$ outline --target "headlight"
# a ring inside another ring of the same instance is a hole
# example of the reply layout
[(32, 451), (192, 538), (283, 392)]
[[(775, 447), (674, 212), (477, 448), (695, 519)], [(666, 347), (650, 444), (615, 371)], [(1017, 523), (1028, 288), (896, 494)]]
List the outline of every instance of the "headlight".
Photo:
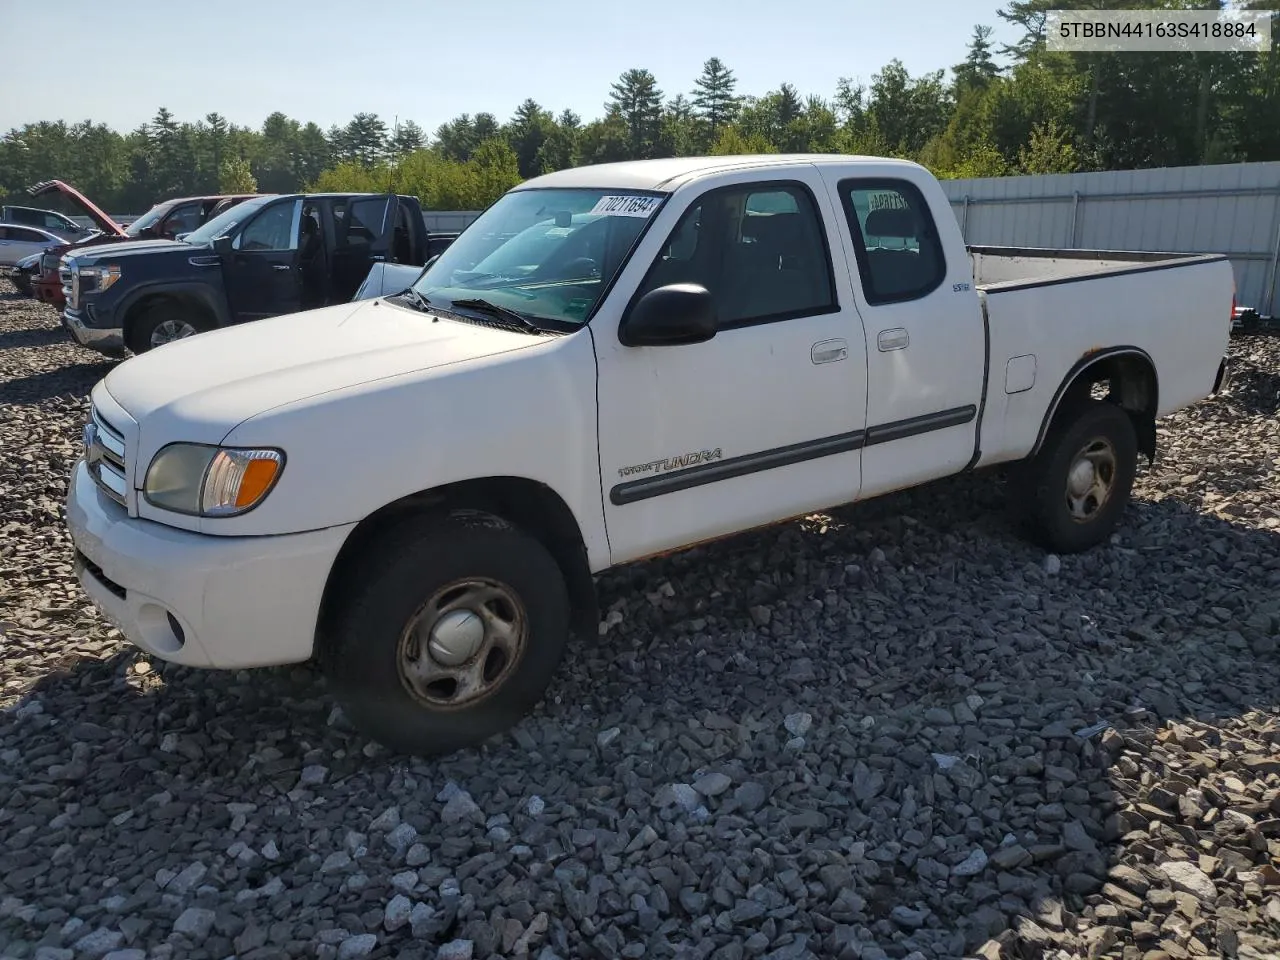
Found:
[(184, 514), (214, 517), (232, 516), (244, 513), (259, 504), (274, 486), (284, 466), (284, 452), (271, 449), (222, 448), (199, 444), (175, 443), (162, 448), (154, 457), (147, 471), (143, 490), (146, 500), (154, 506)]
[(92, 292), (101, 292), (110, 288), (121, 277), (121, 271), (118, 264), (105, 264), (106, 265), (80, 267), (78, 271), (81, 277), (92, 277), (97, 279), (96, 289)]

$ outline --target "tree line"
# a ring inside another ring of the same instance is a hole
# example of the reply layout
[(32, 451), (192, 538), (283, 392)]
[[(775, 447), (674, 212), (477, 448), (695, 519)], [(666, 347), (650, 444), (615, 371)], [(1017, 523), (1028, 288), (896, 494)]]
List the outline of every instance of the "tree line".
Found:
[[(1011, 0), (997, 15), (1018, 30), (1015, 42), (996, 51), (990, 26), (975, 26), (962, 63), (914, 76), (895, 58), (863, 84), (842, 77), (830, 96), (804, 95), (788, 82), (760, 96), (740, 93), (734, 71), (718, 57), (708, 59), (690, 91), (664, 92), (652, 71), (630, 67), (610, 86), (602, 116), (591, 120), (526, 99), (504, 123), (491, 113), (463, 114), (439, 126), (431, 137), (413, 121), (392, 124), (369, 112), (328, 130), (273, 112), (259, 130), (237, 125), (214, 112), (195, 122), (179, 122), (162, 106), (152, 120), (125, 134), (93, 122), (46, 121), (11, 130), (0, 140), (0, 194), (18, 203), (24, 186), (41, 179), (64, 178), (110, 210), (134, 213), (167, 196), (236, 190), (393, 190), (417, 195), (428, 209), (478, 209), (523, 179), (572, 166), (640, 158), (778, 152), (834, 152), (911, 158), (945, 178), (1069, 172), (1280, 159), (1280, 53), (1059, 53), (1045, 48), (1045, 20), (1048, 9), (1140, 8), (1218, 9), (1226, 0)], [(1271, 0), (1247, 0), (1239, 5), (1263, 10)]]

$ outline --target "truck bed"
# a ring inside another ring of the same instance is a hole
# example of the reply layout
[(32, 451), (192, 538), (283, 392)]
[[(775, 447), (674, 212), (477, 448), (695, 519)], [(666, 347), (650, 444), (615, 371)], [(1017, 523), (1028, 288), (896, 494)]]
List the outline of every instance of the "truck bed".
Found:
[(1068, 282), (1117, 273), (1153, 271), (1219, 259), (1219, 255), (1156, 252), (978, 246), (968, 246), (975, 284), (981, 289), (1009, 289), (1034, 285)]
[(980, 464), (987, 465), (1022, 458), (1031, 452), (1047, 426), (1046, 411), (1053, 412), (1062, 386), (1079, 370), (1110, 355), (1135, 357), (1156, 372), (1156, 417), (1161, 416), (1210, 395), (1229, 338), (1234, 280), (1231, 263), (1222, 255), (988, 247), (969, 247), (975, 283), (984, 316), (989, 358), (985, 408), (980, 427)]

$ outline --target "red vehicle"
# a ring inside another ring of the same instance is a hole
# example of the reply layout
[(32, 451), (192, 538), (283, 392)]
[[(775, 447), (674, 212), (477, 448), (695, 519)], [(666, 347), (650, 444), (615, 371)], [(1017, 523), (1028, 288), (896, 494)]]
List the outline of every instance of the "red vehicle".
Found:
[(73, 187), (58, 179), (35, 184), (26, 191), (34, 197), (60, 193), (91, 220), (100, 232), (80, 241), (52, 248), (45, 252), (31, 280), (32, 295), (41, 301), (61, 309), (65, 304), (59, 272), (59, 261), (69, 250), (109, 243), (148, 239), (174, 239), (197, 228), (210, 219), (253, 195), (246, 194), (175, 198), (157, 204), (127, 227), (120, 225)]

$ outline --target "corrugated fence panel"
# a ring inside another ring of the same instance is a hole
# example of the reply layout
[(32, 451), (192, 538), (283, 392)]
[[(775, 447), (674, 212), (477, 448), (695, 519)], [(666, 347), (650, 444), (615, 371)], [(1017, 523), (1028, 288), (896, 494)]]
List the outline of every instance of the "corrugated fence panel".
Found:
[(1280, 161), (1144, 170), (942, 181), (943, 188), (970, 244), (1062, 248), (1123, 249), (1199, 253), (1223, 253), (1231, 258), (1236, 275), (1239, 302), (1274, 316), (1280, 303)]
[(459, 232), (480, 216), (480, 211), (424, 211), (423, 215), (428, 231), (443, 232)]

